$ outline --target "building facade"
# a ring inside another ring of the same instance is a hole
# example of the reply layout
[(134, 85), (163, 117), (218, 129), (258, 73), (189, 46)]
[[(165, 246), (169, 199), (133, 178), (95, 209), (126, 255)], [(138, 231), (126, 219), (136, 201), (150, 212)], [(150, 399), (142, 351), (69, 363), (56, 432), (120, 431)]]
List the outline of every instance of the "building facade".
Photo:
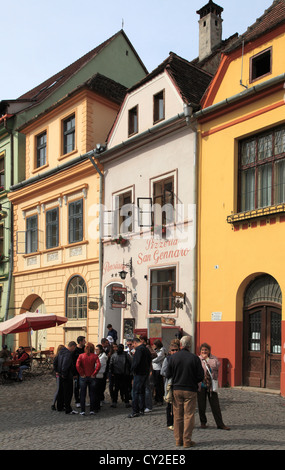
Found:
[[(100, 184), (99, 167), (94, 166), (89, 156), (88, 151), (96, 148), (96, 143), (105, 141), (109, 130), (114, 121), (125, 92), (125, 87), (97, 73), (93, 78), (70, 94), (56, 105), (28, 123), (19, 130), (26, 135), (26, 177), (24, 181), (12, 187), (9, 197), (14, 209), (14, 274), (15, 307), (19, 313), (26, 311), (36, 311), (56, 314), (69, 317), (65, 326), (36, 332), (32, 336), (33, 346), (36, 350), (67, 343), (82, 334), (95, 343), (98, 336), (99, 268), (99, 238), (88, 236), (91, 222), (90, 211), (94, 204), (99, 204)], [(22, 333), (18, 340), (24, 344), (26, 339)]]
[(103, 245), (102, 293), (103, 303), (100, 319), (101, 336), (107, 336), (107, 325), (111, 323), (118, 333), (118, 341), (123, 342), (133, 334), (144, 333), (152, 340), (160, 337), (166, 349), (173, 338), (186, 334), (193, 336), (195, 331), (196, 257), (196, 130), (189, 119), (194, 109), (213, 77), (185, 60), (172, 53), (167, 59), (143, 80), (129, 90), (108, 139), (107, 150), (100, 155), (99, 159), (104, 168), (104, 205), (102, 209)]
[(198, 344), (206, 340), (211, 345), (213, 353), (219, 357), (227, 359), (227, 382), (231, 385), (243, 385), (280, 390), (285, 396), (284, 329), (284, 310), (282, 306), (282, 293), (285, 287), (284, 280), (283, 244), (284, 232), (284, 176), (283, 165), (285, 153), (284, 86), (284, 63), (285, 1), (273, 1), (272, 6), (223, 55), (220, 66), (203, 100), (202, 110), (196, 114), (199, 124), (199, 190), (198, 205), (199, 209), (198, 270), (198, 299), (197, 338)]

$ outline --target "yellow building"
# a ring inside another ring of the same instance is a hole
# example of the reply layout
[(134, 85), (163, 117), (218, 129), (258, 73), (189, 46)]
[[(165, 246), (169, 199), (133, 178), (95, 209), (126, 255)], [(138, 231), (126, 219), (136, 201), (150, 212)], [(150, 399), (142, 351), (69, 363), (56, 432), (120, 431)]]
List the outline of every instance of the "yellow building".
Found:
[(198, 293), (197, 346), (206, 340), (212, 347), (212, 353), (228, 360), (227, 381), (230, 385), (243, 385), (280, 390), (285, 396), (285, 318), (282, 306), (282, 294), (285, 290), (285, 252), (283, 248), (285, 229), (285, 118), (284, 96), (285, 7), (285, 0), (275, 0), (270, 8), (223, 54), (220, 66), (203, 100), (202, 110), (195, 114), (199, 124), (199, 142), (200, 146), (199, 167)]
[[(98, 322), (99, 282), (99, 243), (97, 228), (91, 232), (95, 206), (100, 204), (100, 196), (102, 188), (94, 160), (90, 156), (98, 143), (104, 143), (115, 118), (125, 93), (125, 87), (97, 73), (92, 79), (83, 84), (47, 110), (18, 129), (26, 135), (26, 179), (13, 187), (9, 197), (13, 205), (14, 213), (14, 261), (15, 307), (17, 312), (30, 311), (40, 311), (68, 317), (68, 322), (62, 327), (34, 332), (32, 336), (32, 342), (35, 349), (44, 349), (66, 343), (82, 335), (94, 343), (98, 338)], [(19, 342), (27, 345), (26, 338), (20, 335)]]

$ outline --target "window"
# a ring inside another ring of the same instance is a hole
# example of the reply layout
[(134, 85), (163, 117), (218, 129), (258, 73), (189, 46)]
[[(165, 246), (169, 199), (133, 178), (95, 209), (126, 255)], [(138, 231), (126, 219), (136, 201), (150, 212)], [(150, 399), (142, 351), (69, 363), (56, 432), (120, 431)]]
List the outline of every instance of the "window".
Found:
[(79, 200), (69, 203), (69, 243), (73, 243), (78, 242), (83, 240), (83, 200), (81, 199)]
[(129, 110), (129, 116), (128, 131), (128, 135), (130, 136), (134, 134), (138, 133), (138, 106), (135, 106), (135, 107)]
[(159, 313), (157, 314), (166, 313), (175, 313), (175, 304), (174, 306), (175, 299), (173, 296), (173, 292), (175, 292), (176, 279), (175, 278), (176, 276), (175, 267), (171, 268), (161, 269), (151, 271), (150, 300), (150, 313)]
[(250, 82), (252, 82), (266, 75), (271, 73), (271, 64), (272, 52), (272, 48), (270, 48), (254, 56), (250, 59)]
[(74, 276), (69, 282), (66, 293), (67, 297), (66, 301), (67, 309), (67, 318), (72, 319), (78, 319), (87, 318), (87, 288), (84, 279), (79, 276)]
[(121, 233), (132, 232), (132, 191), (130, 190), (115, 196), (116, 212), (116, 221), (117, 233)]
[(75, 148), (75, 116), (74, 114), (71, 116), (63, 121), (63, 153), (66, 154), (72, 152)]
[(36, 160), (36, 164), (37, 168), (38, 168), (45, 165), (46, 163), (46, 156), (47, 140), (47, 136), (46, 132), (43, 132), (43, 133), (36, 137), (36, 152), (37, 157)]
[(35, 216), (28, 217), (26, 220), (26, 254), (37, 252), (38, 248), (38, 219), (37, 215), (33, 215)]
[[(174, 210), (173, 212), (174, 204), (174, 177), (173, 176), (157, 181), (153, 183), (153, 193), (154, 215), (154, 225), (164, 225), (168, 223), (172, 223), (174, 220)], [(163, 207), (163, 211), (161, 210)]]
[(238, 211), (246, 211), (261, 208), (285, 202), (285, 126), (284, 126), (248, 139), (240, 141), (239, 170), (240, 175), (239, 180), (240, 194)]
[(48, 210), (46, 213), (46, 249), (57, 247), (59, 243), (59, 212), (58, 208), (53, 208), (55, 209)]
[(164, 91), (162, 91), (155, 95), (154, 96), (154, 108), (153, 113), (154, 111), (153, 122), (155, 123), (164, 119), (165, 117), (165, 110), (164, 95)]
[(0, 157), (0, 191), (4, 189), (5, 189), (5, 164), (4, 155), (3, 155), (1, 156)]

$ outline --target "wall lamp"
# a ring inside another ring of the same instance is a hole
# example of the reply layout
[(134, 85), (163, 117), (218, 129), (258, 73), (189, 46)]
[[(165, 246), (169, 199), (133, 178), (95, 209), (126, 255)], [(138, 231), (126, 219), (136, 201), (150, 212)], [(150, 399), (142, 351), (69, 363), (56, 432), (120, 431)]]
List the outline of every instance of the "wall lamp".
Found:
[(126, 279), (126, 277), (128, 273), (124, 268), (127, 267), (129, 268), (129, 273), (131, 278), (133, 273), (132, 266), (132, 259), (131, 257), (129, 263), (125, 264), (123, 261), (123, 270), (118, 273), (119, 275), (122, 280)]

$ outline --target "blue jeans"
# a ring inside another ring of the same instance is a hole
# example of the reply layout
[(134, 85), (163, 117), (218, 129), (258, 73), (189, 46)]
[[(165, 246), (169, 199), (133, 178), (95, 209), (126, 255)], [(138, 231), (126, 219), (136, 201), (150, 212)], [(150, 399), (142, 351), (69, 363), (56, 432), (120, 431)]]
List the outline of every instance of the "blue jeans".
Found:
[(89, 389), (90, 405), (90, 411), (95, 411), (95, 397), (96, 379), (91, 377), (83, 377), (85, 378), (80, 377), (80, 400), (81, 412), (85, 412), (85, 408), (86, 396), (87, 388)]
[(18, 378), (20, 380), (22, 380), (23, 372), (23, 370), (25, 370), (29, 368), (29, 366), (25, 365), (23, 365), (19, 367)]
[(145, 408), (145, 388), (148, 375), (134, 375), (133, 381), (132, 396), (132, 405), (133, 413), (139, 413), (140, 411), (143, 412)]

